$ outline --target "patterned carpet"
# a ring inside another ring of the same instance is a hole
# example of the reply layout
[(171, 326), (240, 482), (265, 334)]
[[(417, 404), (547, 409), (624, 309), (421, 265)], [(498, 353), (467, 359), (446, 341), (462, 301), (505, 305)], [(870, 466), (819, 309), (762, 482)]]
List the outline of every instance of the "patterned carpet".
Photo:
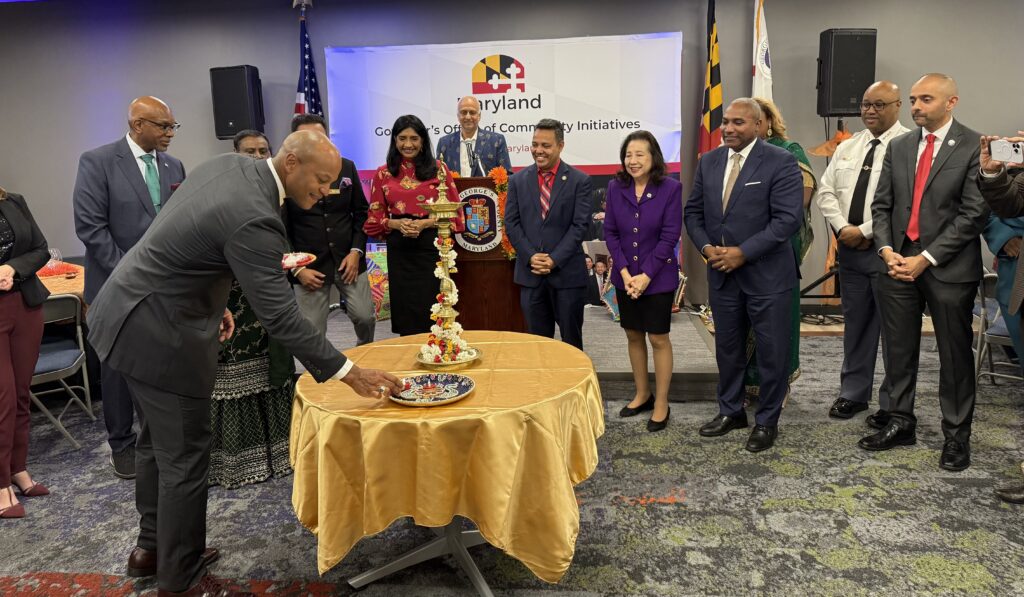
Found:
[[(593, 477), (578, 487), (581, 525), (573, 566), (557, 586), (535, 579), (523, 565), (486, 545), (470, 550), (496, 595), (855, 595), (1024, 594), (1024, 509), (995, 500), (992, 488), (1020, 478), (1024, 392), (1021, 383), (980, 387), (973, 442), (973, 466), (962, 473), (945, 472), (936, 466), (942, 445), (937, 400), (937, 357), (932, 339), (924, 339), (919, 392), (919, 444), (882, 453), (866, 453), (855, 446), (868, 429), (861, 418), (835, 422), (825, 416), (838, 388), (841, 338), (823, 337), (803, 339), (803, 377), (796, 382), (775, 449), (756, 455), (743, 450), (744, 432), (713, 439), (699, 438), (695, 429), (717, 412), (708, 395), (675, 395), (669, 429), (656, 435), (645, 432), (643, 417), (622, 420), (615, 415), (633, 391), (628, 382), (604, 382), (602, 388), (607, 404), (607, 433), (600, 441), (601, 464)], [(71, 429), (86, 447), (76, 452), (41, 417), (35, 417), (29, 463), (35, 475), (51, 487), (53, 496), (26, 500), (27, 518), (0, 522), (0, 595), (131, 595), (152, 591), (153, 580), (130, 583), (120, 575), (134, 538), (133, 487), (110, 474), (101, 423), (73, 417)], [(290, 477), (236, 490), (211, 489), (209, 511), (209, 542), (224, 552), (212, 573), (261, 592), (282, 595), (349, 594), (343, 579), (386, 561), (433, 536), (403, 519), (378, 536), (364, 539), (340, 565), (321, 578), (315, 573), (315, 539), (297, 523), (290, 507)], [(442, 558), (399, 572), (361, 591), (362, 595), (454, 596), (475, 594), (452, 560)]]

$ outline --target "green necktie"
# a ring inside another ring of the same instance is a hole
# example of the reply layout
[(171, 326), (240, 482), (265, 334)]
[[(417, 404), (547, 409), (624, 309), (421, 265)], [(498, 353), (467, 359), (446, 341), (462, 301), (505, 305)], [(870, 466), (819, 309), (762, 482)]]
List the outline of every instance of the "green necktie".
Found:
[(161, 207), (160, 196), (160, 183), (156, 167), (154, 163), (154, 156), (150, 154), (145, 154), (139, 157), (145, 162), (145, 182), (150, 194), (154, 208), (158, 213)]

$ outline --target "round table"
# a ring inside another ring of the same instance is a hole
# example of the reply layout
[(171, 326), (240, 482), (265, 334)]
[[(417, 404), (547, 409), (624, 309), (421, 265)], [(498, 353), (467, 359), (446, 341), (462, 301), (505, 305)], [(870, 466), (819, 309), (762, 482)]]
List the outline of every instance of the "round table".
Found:
[[(431, 407), (407, 407), (390, 401), (359, 397), (340, 381), (317, 384), (307, 373), (297, 383), (290, 447), (295, 474), (292, 502), (298, 518), (317, 538), (318, 569), (322, 574), (340, 562), (359, 539), (382, 531), (398, 518), (410, 516), (417, 525), (445, 528), (437, 540), (379, 569), (349, 580), (357, 588), (399, 569), (445, 553), (454, 553), (482, 595), (491, 594), (464, 547), (486, 541), (521, 561), (542, 580), (557, 583), (572, 562), (580, 515), (572, 487), (592, 474), (598, 462), (596, 441), (604, 432), (603, 406), (596, 374), (588, 356), (572, 346), (543, 337), (510, 332), (468, 331), (463, 336), (483, 357), (458, 373), (471, 377), (477, 386), (469, 396), (453, 404)], [(345, 352), (359, 367), (383, 369), (402, 377), (426, 372), (414, 360), (426, 334), (375, 342)], [(455, 515), (474, 522), (480, 531), (460, 531)]]

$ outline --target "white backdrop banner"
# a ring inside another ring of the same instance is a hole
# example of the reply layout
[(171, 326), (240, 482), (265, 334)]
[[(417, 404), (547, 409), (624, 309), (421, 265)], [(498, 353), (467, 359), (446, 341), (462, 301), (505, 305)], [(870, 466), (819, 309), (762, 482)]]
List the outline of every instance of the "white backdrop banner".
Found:
[(512, 164), (517, 169), (533, 163), (530, 151), (533, 127), (542, 117), (562, 120), (566, 132), (563, 160), (591, 174), (613, 174), (618, 168), (618, 152), (622, 139), (632, 130), (647, 129), (657, 137), (671, 171), (678, 171), (681, 129), (681, 32), (638, 35), (411, 46), (357, 47), (327, 47), (326, 56), (330, 135), (345, 157), (352, 159), (362, 172), (371, 171), (385, 162), (392, 124), (399, 115), (414, 114), (425, 122), (434, 148), (441, 136), (460, 130), (455, 111), (459, 98), (471, 93), (481, 101), (481, 127), (506, 135)]

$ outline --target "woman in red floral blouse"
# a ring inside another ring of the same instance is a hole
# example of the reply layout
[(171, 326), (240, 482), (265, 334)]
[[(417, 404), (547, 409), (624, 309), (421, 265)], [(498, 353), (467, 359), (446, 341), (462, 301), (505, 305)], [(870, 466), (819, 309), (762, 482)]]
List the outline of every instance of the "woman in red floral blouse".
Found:
[[(391, 299), (392, 331), (400, 336), (429, 332), (432, 324), (430, 309), (439, 291), (439, 281), (434, 274), (439, 255), (434, 243), (437, 234), (436, 222), (423, 205), (437, 201), (440, 169), (445, 176), (446, 196), (449, 201), (459, 201), (451, 174), (442, 163), (434, 158), (429, 135), (423, 122), (415, 115), (405, 115), (398, 118), (393, 126), (386, 164), (378, 168), (372, 180), (369, 210), (364, 229), (367, 235), (386, 239), (389, 289)], [(461, 212), (453, 224), (454, 232), (460, 232), (465, 228)]]

